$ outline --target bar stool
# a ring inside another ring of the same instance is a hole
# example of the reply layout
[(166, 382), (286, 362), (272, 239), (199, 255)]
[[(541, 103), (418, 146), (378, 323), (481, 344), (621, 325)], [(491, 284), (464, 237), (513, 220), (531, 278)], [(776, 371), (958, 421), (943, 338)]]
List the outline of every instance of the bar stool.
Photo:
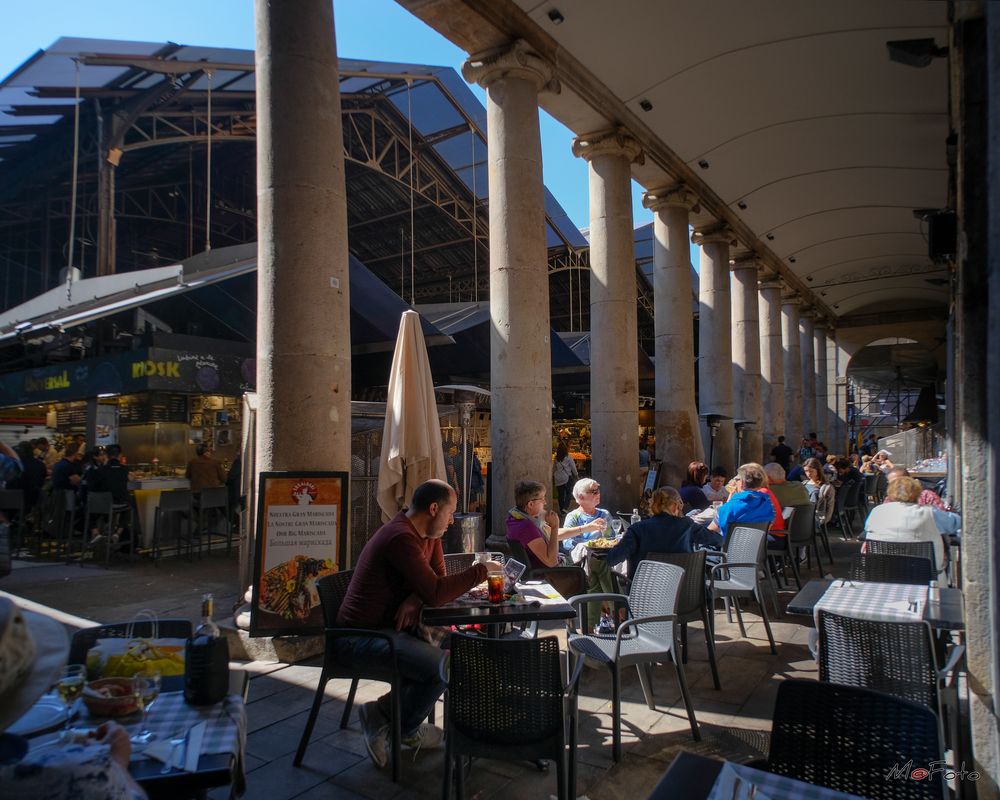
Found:
[(0, 493), (0, 511), (9, 512), (17, 512), (17, 521), (11, 525), (12, 533), (16, 526), (16, 538), (12, 539), (11, 547), (12, 555), (25, 546), (25, 527), (26, 523), (24, 501), (24, 491), (20, 489), (2, 489)]
[[(49, 555), (52, 555), (53, 543), (57, 554), (62, 551), (68, 564), (76, 521), (76, 506), (77, 494), (75, 489), (54, 490), (50, 499), (50, 512), (46, 521), (54, 527), (51, 531), (55, 538), (54, 542), (50, 540), (48, 550)], [(42, 537), (45, 531), (39, 533), (39, 549), (40, 555), (42, 550)], [(43, 520), (43, 529), (47, 523)]]
[[(232, 530), (229, 515), (228, 489), (224, 487), (207, 488), (200, 491), (198, 499), (198, 519), (197, 534), (199, 538), (199, 555), (202, 548), (203, 541), (206, 549), (210, 552), (212, 535), (224, 536), (226, 541), (226, 551), (227, 555), (231, 552)], [(225, 526), (225, 533), (214, 533), (205, 524), (206, 511), (212, 512), (209, 516), (216, 516), (216, 512), (221, 512), (222, 521)]]
[[(105, 568), (109, 567), (111, 553), (115, 548), (117, 541), (115, 532), (118, 528), (131, 525), (131, 508), (127, 503), (117, 504), (113, 502), (112, 492), (88, 492), (84, 520), (84, 530), (80, 558), (80, 566), (83, 566), (85, 554), (89, 550), (96, 551), (103, 542), (105, 554)], [(98, 531), (98, 536), (90, 538), (92, 516), (99, 519), (95, 527)], [(134, 536), (129, 539), (130, 555), (135, 555)], [(101, 533), (101, 524), (106, 524), (106, 531)]]
[(154, 564), (158, 564), (161, 550), (163, 536), (166, 528), (173, 520), (177, 525), (177, 532), (178, 552), (180, 548), (180, 543), (185, 537), (180, 536), (182, 527), (187, 529), (187, 550), (189, 561), (192, 557), (192, 549), (194, 537), (193, 524), (193, 496), (191, 490), (173, 490), (161, 492), (155, 512), (152, 545), (152, 553)]

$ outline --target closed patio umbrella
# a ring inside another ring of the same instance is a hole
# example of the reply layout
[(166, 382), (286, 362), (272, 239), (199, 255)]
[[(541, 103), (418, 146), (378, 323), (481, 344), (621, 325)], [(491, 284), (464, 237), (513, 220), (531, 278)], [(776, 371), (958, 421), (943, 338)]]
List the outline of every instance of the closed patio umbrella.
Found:
[(379, 468), (377, 499), (385, 519), (389, 519), (410, 502), (414, 489), (424, 481), (434, 478), (447, 480), (444, 462), (441, 433), (431, 372), (419, 316), (415, 311), (407, 310), (402, 315), (389, 377), (386, 411)]

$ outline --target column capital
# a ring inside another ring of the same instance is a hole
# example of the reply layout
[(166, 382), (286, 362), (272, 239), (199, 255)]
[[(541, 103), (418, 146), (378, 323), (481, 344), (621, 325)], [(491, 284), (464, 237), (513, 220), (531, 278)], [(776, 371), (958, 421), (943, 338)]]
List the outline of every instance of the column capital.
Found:
[(770, 274), (765, 273), (761, 275), (758, 290), (776, 290), (780, 293), (786, 287), (780, 276), (772, 273)]
[(731, 246), (736, 245), (738, 240), (730, 226), (724, 222), (714, 222), (707, 225), (695, 229), (690, 240), (700, 246), (704, 246), (705, 244), (718, 242), (725, 243)]
[(782, 305), (791, 305), (800, 306), (803, 301), (801, 297), (797, 294), (792, 293), (792, 294), (783, 295), (781, 299)]
[(519, 78), (533, 83), (538, 91), (548, 91), (557, 94), (562, 90), (553, 66), (532, 49), (525, 41), (520, 39), (508, 45), (471, 55), (462, 65), (462, 76), (468, 83), (477, 83), (484, 88), (498, 80), (509, 77)]
[(617, 127), (580, 136), (573, 140), (572, 151), (575, 156), (583, 158), (589, 162), (600, 155), (614, 155), (626, 157), (630, 163), (644, 163), (644, 156), (640, 143), (622, 127)]
[(697, 195), (684, 184), (675, 184), (649, 190), (643, 194), (642, 202), (644, 207), (655, 213), (665, 208), (680, 207), (690, 212), (697, 212), (700, 208)]
[(760, 257), (753, 251), (741, 251), (733, 256), (730, 261), (730, 268), (732, 271), (748, 269), (753, 269), (755, 272), (760, 270), (761, 264)]

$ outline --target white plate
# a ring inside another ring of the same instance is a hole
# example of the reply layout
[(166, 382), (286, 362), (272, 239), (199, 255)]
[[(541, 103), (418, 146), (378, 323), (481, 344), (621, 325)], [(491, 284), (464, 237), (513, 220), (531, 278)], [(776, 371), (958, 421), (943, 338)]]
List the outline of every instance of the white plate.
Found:
[(44, 695), (34, 706), (12, 725), (7, 729), (8, 733), (24, 736), (32, 736), (54, 728), (62, 724), (65, 717), (65, 707), (57, 696)]

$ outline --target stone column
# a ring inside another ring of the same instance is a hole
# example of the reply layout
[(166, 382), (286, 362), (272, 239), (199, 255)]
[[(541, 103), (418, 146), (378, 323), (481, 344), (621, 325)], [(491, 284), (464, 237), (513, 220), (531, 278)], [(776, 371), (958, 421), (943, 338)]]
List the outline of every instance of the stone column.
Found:
[(749, 420), (750, 424), (743, 428), (741, 462), (760, 461), (763, 453), (761, 351), (758, 293), (758, 260), (754, 253), (737, 256), (732, 262), (731, 301), (732, 316), (731, 339), (734, 419)]
[(782, 298), (782, 333), (784, 368), (784, 383), (785, 429), (786, 443), (796, 451), (803, 435), (802, 424), (802, 381), (800, 357), (799, 320), (799, 299), (796, 295)]
[(636, 141), (620, 128), (579, 137), (573, 143), (573, 153), (589, 161), (590, 217), (591, 423), (593, 476), (602, 486), (602, 505), (611, 509), (630, 509), (637, 505), (642, 488), (638, 486), (638, 373), (635, 260), (634, 256), (630, 164), (642, 159), (641, 149)]
[(663, 462), (664, 484), (679, 488), (690, 460), (704, 460), (695, 396), (695, 365), (692, 302), (692, 271), (689, 242), (689, 212), (696, 206), (697, 198), (685, 186), (673, 186), (646, 192), (642, 204), (654, 212), (653, 238), (654, 254), (653, 290), (654, 298), (656, 456)]
[(338, 69), (331, 0), (306, 0), (284, 3), (256, 0), (258, 263), (257, 389), (259, 397), (256, 446), (258, 471), (310, 470), (349, 470), (351, 454), (351, 360), (346, 201)]
[(815, 370), (815, 382), (816, 386), (815, 423), (817, 435), (820, 441), (828, 444), (829, 429), (827, 417), (828, 401), (827, 352), (826, 340), (827, 336), (827, 321), (821, 318), (817, 318), (814, 325), (814, 334), (813, 347)]
[(462, 69), (465, 80), (483, 85), (487, 93), (490, 271), (492, 440), (491, 536), (504, 538), (506, 511), (513, 504), (515, 483), (526, 478), (551, 485), (552, 431), (551, 353), (548, 279), (538, 102), (538, 93), (544, 88), (559, 91), (551, 67), (520, 40), (509, 47), (469, 57)]
[[(692, 240), (701, 246), (699, 285), (699, 414), (719, 414), (726, 417), (718, 431), (714, 444), (713, 466), (721, 465), (731, 472), (735, 471), (735, 436), (732, 421), (733, 411), (732, 357), (730, 331), (731, 315), (729, 270), (729, 246), (736, 243), (731, 230), (725, 224), (717, 223), (709, 227), (697, 229)], [(708, 427), (703, 423), (701, 430), (706, 454), (712, 449)]]
[(759, 286), (759, 326), (761, 350), (761, 360), (763, 423), (763, 457), (765, 461), (770, 460), (769, 453), (777, 445), (777, 437), (785, 434), (784, 361), (781, 325), (781, 299), (782, 283), (775, 275), (762, 280)]
[(802, 384), (802, 436), (815, 431), (816, 423), (815, 417), (816, 397), (815, 360), (813, 348), (814, 330), (814, 323), (811, 311), (804, 311), (800, 316), (799, 326), (800, 348), (800, 361)]

